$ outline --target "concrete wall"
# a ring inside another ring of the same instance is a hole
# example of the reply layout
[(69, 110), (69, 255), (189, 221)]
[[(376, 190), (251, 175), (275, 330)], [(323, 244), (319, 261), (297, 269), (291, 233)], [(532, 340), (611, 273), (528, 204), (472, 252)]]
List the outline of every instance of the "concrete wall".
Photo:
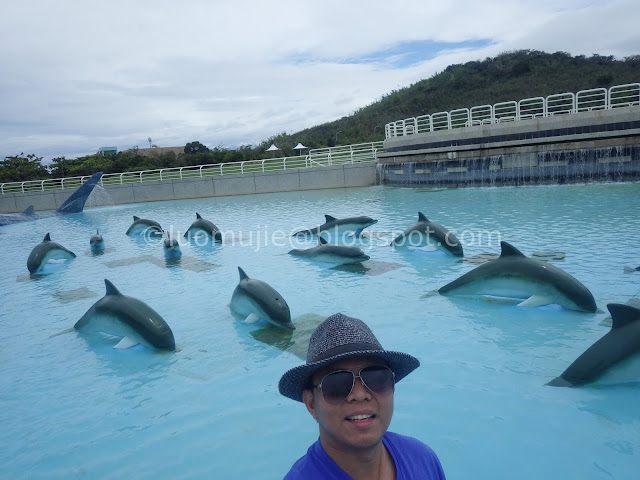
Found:
[[(173, 180), (104, 186), (106, 193), (105, 198), (90, 197), (90, 205), (119, 204), (180, 199), (290, 191), (368, 186), (376, 185), (376, 162), (365, 162), (328, 167), (321, 167), (274, 172), (219, 176), (196, 179)], [(36, 211), (56, 210), (74, 190), (57, 190), (48, 192), (21, 193), (0, 195), (0, 213), (8, 213), (21, 212), (32, 204)]]
[(636, 106), (580, 113), (486, 125), (481, 125), (401, 136), (389, 138), (384, 141), (384, 152), (378, 155), (380, 163), (408, 161), (406, 157), (437, 153), (458, 152), (490, 148), (502, 148), (528, 146), (540, 146), (565, 142), (586, 142), (640, 134), (640, 129), (637, 125), (640, 120), (640, 107)]
[(640, 107), (622, 107), (611, 110), (588, 112), (498, 124), (482, 125), (389, 138), (384, 143), (384, 152), (379, 154), (379, 183), (391, 185), (477, 186), (490, 185), (509, 185), (595, 181), (640, 181)]

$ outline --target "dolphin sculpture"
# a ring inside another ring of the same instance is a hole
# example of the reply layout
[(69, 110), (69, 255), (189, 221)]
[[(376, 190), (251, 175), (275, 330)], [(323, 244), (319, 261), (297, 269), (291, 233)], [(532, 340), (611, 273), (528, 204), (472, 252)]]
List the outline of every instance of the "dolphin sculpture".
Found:
[(367, 216), (360, 216), (337, 219), (329, 215), (325, 215), (325, 223), (317, 227), (311, 229), (299, 231), (293, 234), (293, 236), (303, 236), (315, 234), (320, 235), (325, 234), (337, 238), (344, 234), (353, 232), (354, 236), (359, 236), (365, 228), (366, 228), (378, 222), (377, 221)]
[(127, 348), (138, 344), (142, 344), (152, 349), (175, 350), (175, 340), (170, 327), (158, 313), (141, 300), (121, 294), (118, 290), (109, 280), (105, 279), (106, 292), (104, 297), (99, 300), (73, 325), (76, 330), (89, 333), (105, 333), (123, 338), (114, 348)]
[(104, 250), (105, 248), (104, 240), (101, 234), (99, 234), (99, 230), (97, 228), (96, 233), (97, 234), (92, 235), (89, 242), (90, 242), (90, 248), (92, 252), (99, 252)]
[(174, 258), (178, 258), (182, 256), (182, 253), (180, 248), (179, 241), (174, 238), (170, 236), (167, 238), (165, 238), (163, 246), (164, 251), (164, 255), (166, 259)]
[(88, 180), (72, 193), (62, 205), (55, 211), (42, 214), (37, 214), (32, 206), (30, 206), (22, 212), (17, 214), (0, 214), (0, 226), (27, 221), (31, 221), (52, 216), (59, 215), (82, 212), (84, 208), (87, 199), (103, 175), (103, 172), (99, 172), (92, 175)]
[(561, 375), (547, 384), (551, 386), (578, 386), (597, 381), (601, 383), (627, 383), (640, 381), (640, 309), (629, 305), (612, 303), (607, 305), (612, 318), (612, 326), (610, 331), (594, 343), (573, 362)]
[(135, 216), (133, 216), (134, 221), (128, 229), (126, 234), (132, 236), (139, 235), (143, 236), (146, 235), (161, 236), (164, 232), (162, 228), (159, 223), (153, 220), (145, 219)]
[(455, 236), (443, 226), (434, 222), (429, 221), (422, 212), (418, 212), (418, 222), (407, 229), (390, 243), (393, 246), (405, 246), (409, 245), (415, 247), (434, 246), (438, 249), (454, 256), (463, 257), (463, 249), (461, 244)]
[(187, 230), (184, 235), (185, 238), (190, 238), (195, 235), (199, 232), (203, 232), (209, 236), (213, 239), (218, 242), (222, 242), (222, 235), (220, 231), (217, 226), (210, 221), (202, 218), (200, 214), (196, 212), (196, 219)]
[(567, 273), (549, 263), (527, 257), (509, 243), (502, 241), (500, 257), (479, 266), (437, 290), (440, 294), (505, 297), (521, 300), (518, 306), (537, 306), (557, 303), (567, 309), (588, 312), (596, 312), (597, 308), (592, 294), (584, 285)]
[(318, 245), (308, 249), (294, 249), (288, 252), (291, 255), (340, 265), (345, 264), (349, 264), (360, 263), (370, 259), (360, 248), (354, 246), (329, 244), (322, 236), (318, 236)]
[(48, 232), (42, 242), (34, 247), (28, 256), (27, 267), (31, 274), (43, 273), (43, 271), (47, 265), (57, 263), (59, 264), (64, 263), (76, 257), (74, 253), (57, 243), (52, 241)]
[(249, 278), (242, 268), (238, 267), (240, 280), (233, 293), (231, 298), (230, 307), (233, 312), (244, 317), (246, 322), (252, 323), (262, 319), (277, 327), (293, 330), (295, 327), (291, 320), (291, 316), (289, 307), (285, 300), (278, 292), (265, 282), (258, 280)]

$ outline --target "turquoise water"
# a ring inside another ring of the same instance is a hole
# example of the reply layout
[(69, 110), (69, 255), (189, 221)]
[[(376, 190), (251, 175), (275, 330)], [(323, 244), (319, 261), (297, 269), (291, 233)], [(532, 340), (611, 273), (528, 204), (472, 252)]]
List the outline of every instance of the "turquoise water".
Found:
[[(606, 303), (627, 301), (640, 293), (640, 272), (624, 274), (624, 267), (640, 265), (640, 183), (516, 188), (440, 190), (378, 187), (203, 199), (88, 208), (84, 213), (0, 227), (1, 292), (0, 317), (0, 477), (16, 479), (123, 478), (155, 479), (160, 478), (280, 478), (317, 437), (317, 426), (302, 405), (280, 396), (276, 388), (281, 373), (303, 361), (253, 336), (263, 325), (242, 323), (231, 314), (228, 306), (238, 279), (237, 267), (275, 287), (289, 303), (294, 321), (341, 312), (366, 320), (385, 347), (417, 355), (423, 366), (397, 385), (392, 430), (417, 437), (432, 446), (439, 455), (449, 479), (635, 479), (640, 461), (640, 386), (557, 388), (544, 386), (609, 329), (599, 324), (607, 316)], [(476, 266), (438, 253), (386, 247), (392, 233), (415, 223), (418, 211), (455, 232), (464, 244), (466, 257), (499, 252), (499, 239), (508, 241), (527, 255), (553, 253), (554, 264), (587, 285), (603, 313), (585, 314), (553, 307), (521, 308), (511, 305), (425, 295)], [(172, 328), (179, 350), (162, 354), (139, 346), (124, 350), (112, 348), (117, 338), (60, 332), (70, 328), (103, 293), (106, 277), (124, 294), (139, 298), (158, 311)], [(360, 244), (371, 258), (369, 271), (343, 271), (289, 256), (289, 232), (322, 224), (326, 213), (338, 217), (367, 215), (380, 221), (368, 229), (382, 237)], [(233, 236), (222, 245), (183, 245), (181, 263), (166, 263), (159, 240), (135, 240), (124, 235), (134, 215), (159, 221), (163, 227), (186, 231), (197, 211)], [(55, 273), (31, 279), (25, 264), (30, 251), (49, 231), (51, 238), (75, 252), (78, 257)], [(89, 254), (89, 239), (98, 227), (108, 250), (100, 257)]]

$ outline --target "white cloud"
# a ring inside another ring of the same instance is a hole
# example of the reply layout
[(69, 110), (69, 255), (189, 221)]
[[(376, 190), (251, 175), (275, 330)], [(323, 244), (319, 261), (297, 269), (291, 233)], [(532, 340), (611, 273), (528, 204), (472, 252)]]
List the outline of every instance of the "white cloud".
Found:
[[(210, 146), (256, 143), (282, 131), (293, 132), (345, 116), (379, 98), (384, 94), (430, 76), (448, 66), (521, 48), (623, 57), (638, 53), (640, 11), (632, 1), (478, 1), (437, 2), (433, 1), (242, 1), (78, 1), (25, 0), (4, 2), (0, 18), (0, 111), (0, 158), (22, 152), (51, 158), (62, 155), (72, 158), (97, 151), (100, 146), (115, 145), (120, 149), (145, 145), (149, 136), (160, 146), (182, 145), (196, 139)], [(397, 45), (431, 41), (432, 49), (421, 62), (397, 63), (404, 53)]]

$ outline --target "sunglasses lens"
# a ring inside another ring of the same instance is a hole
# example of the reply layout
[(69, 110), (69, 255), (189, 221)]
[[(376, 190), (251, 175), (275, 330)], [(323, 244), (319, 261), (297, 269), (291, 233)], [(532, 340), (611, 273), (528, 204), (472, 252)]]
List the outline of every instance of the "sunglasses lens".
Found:
[(326, 375), (322, 381), (322, 390), (323, 396), (326, 402), (332, 404), (338, 404), (345, 400), (351, 391), (353, 384), (354, 377), (352, 373), (348, 371), (338, 371)]
[(380, 395), (387, 395), (393, 392), (395, 383), (393, 372), (388, 367), (382, 366), (370, 366), (372, 367), (367, 367), (361, 370), (360, 377), (367, 387), (373, 392)]
[[(323, 379), (321, 384), (322, 392), (324, 399), (327, 403), (336, 405), (342, 403), (349, 395), (352, 390), (355, 378), (353, 373), (349, 371), (337, 371), (326, 375)], [(363, 368), (360, 372), (360, 378), (368, 389), (379, 395), (387, 395), (393, 392), (395, 383), (393, 373), (388, 367), (382, 366), (371, 366)]]

